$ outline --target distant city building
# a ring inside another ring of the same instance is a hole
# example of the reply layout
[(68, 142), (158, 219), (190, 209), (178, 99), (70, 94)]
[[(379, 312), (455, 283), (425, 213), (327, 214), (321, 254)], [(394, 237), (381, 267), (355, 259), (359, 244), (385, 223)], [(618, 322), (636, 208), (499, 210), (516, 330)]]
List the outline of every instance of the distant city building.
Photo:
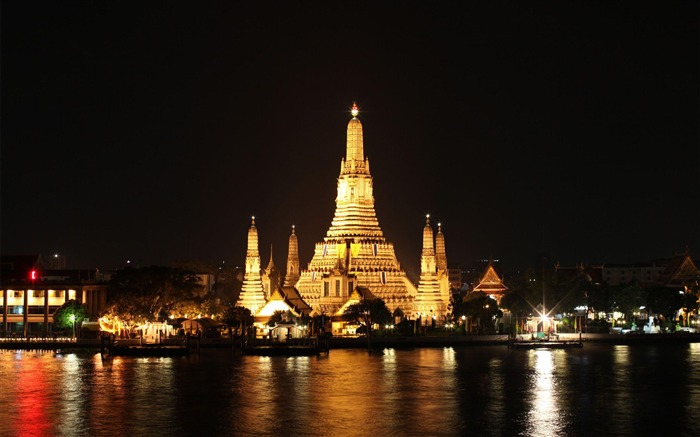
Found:
[(606, 264), (587, 266), (581, 263), (570, 267), (562, 266), (557, 262), (554, 267), (557, 272), (569, 272), (573, 273), (580, 272), (586, 274), (590, 282), (605, 284), (611, 286), (634, 284), (643, 287), (654, 287), (658, 286), (676, 288), (683, 290), (685, 285), (698, 281), (700, 277), (700, 271), (687, 250), (683, 254), (675, 254), (672, 258), (658, 259), (647, 262), (639, 262), (624, 264)]
[(54, 332), (54, 320), (53, 316), (57, 309), (70, 300), (74, 300), (84, 305), (89, 319), (95, 322), (106, 304), (107, 292), (107, 285), (110, 275), (98, 270), (86, 270), (48, 269), (41, 255), (9, 256), (3, 255), (0, 259), (0, 303), (2, 310), (0, 321), (0, 335), (14, 335), (23, 337), (34, 336), (48, 336)]
[(450, 267), (447, 269), (448, 279), (449, 283), (452, 290), (461, 290), (463, 283), (463, 277), (464, 271), (459, 267)]

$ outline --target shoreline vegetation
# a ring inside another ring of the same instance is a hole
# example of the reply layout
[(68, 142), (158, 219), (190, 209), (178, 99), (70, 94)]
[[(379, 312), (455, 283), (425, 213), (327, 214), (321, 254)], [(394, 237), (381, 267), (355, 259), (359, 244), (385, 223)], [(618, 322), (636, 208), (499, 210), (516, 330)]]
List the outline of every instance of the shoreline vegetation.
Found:
[[(496, 345), (507, 346), (509, 337), (503, 334), (493, 334), (489, 335), (437, 336), (371, 336), (371, 349), (386, 348), (460, 347), (465, 346)], [(690, 343), (700, 342), (700, 333), (683, 333), (633, 334), (558, 334), (561, 340), (580, 341), (584, 344), (590, 343), (628, 345), (641, 344)], [(48, 340), (3, 339), (0, 343), (0, 350), (52, 350), (93, 349), (99, 353), (101, 345), (100, 338), (95, 339), (80, 339), (76, 341)], [(368, 341), (366, 337), (329, 337), (328, 342), (329, 350), (348, 348), (368, 348)], [(237, 348), (242, 339), (228, 339), (224, 338), (210, 339), (205, 338), (196, 342), (196, 347), (201, 349), (216, 348)], [(137, 339), (120, 341), (131, 346), (139, 346), (141, 342)], [(518, 336), (527, 339), (529, 335)]]

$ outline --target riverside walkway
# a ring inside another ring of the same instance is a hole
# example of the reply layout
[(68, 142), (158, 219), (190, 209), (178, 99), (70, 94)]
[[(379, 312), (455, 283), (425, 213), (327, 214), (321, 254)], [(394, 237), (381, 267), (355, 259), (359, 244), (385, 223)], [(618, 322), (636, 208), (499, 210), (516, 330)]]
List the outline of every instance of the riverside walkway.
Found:
[[(508, 346), (508, 335), (502, 334), (490, 335), (435, 335), (407, 336), (372, 336), (369, 343), (367, 337), (328, 337), (328, 349), (355, 348), (367, 348), (369, 344), (373, 348), (405, 348), (498, 345)], [(642, 334), (598, 334), (582, 333), (558, 334), (561, 340), (580, 340), (584, 343), (632, 344), (675, 343), (693, 343), (700, 342), (700, 333), (677, 332), (676, 333)], [(34, 338), (30, 339), (18, 338), (0, 338), (0, 349), (13, 350), (49, 350), (78, 348), (83, 349), (94, 349), (99, 352), (101, 346), (100, 339), (79, 339), (75, 340), (68, 338), (50, 339)], [(199, 347), (203, 349), (210, 348), (234, 348), (240, 345), (240, 339), (216, 338), (218, 339), (201, 339)], [(138, 339), (123, 342), (138, 344)]]

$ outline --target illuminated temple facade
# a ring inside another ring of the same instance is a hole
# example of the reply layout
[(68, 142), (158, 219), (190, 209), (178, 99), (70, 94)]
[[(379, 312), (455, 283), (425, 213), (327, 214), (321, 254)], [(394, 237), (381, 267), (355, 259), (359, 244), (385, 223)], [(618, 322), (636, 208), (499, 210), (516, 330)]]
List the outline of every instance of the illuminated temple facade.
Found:
[(263, 279), (261, 269), (261, 261), (258, 243), (258, 233), (255, 224), (255, 218), (253, 217), (248, 232), (248, 236), (244, 278), (241, 292), (239, 296), (238, 305), (250, 309), (253, 315), (264, 306), (267, 300), (263, 283)]
[[(417, 287), (409, 279), (397, 259), (393, 244), (385, 238), (376, 216), (373, 189), (369, 160), (364, 154), (363, 129), (359, 119), (357, 106), (353, 104), (352, 117), (347, 126), (346, 155), (341, 160), (337, 188), (335, 213), (325, 237), (315, 244), (313, 256), (306, 269), (300, 269), (295, 230), (290, 237), (289, 251), (283, 289), (292, 286), (315, 315), (336, 315), (357, 288), (368, 289), (372, 296), (382, 299), (396, 317), (404, 316), (417, 318), (427, 314), (439, 317), (442, 323), (447, 313), (450, 296), (444, 238), (439, 226), (436, 242), (428, 219), (423, 234), (424, 247), (421, 256), (421, 280)], [(260, 282), (260, 259), (257, 250), (257, 229), (253, 234), (249, 231), (248, 251), (243, 289), (238, 305), (250, 308), (254, 312), (264, 305), (265, 293)]]

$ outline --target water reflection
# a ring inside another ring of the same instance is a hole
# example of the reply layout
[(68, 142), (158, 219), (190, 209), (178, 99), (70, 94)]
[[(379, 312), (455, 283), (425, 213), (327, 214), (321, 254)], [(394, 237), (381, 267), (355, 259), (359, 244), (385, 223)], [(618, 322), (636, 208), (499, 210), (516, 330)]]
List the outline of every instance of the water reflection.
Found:
[[(57, 430), (60, 435), (70, 435), (77, 430), (83, 429), (85, 416), (83, 413), (86, 409), (86, 399), (83, 392), (83, 382), (81, 376), (81, 361), (76, 355), (72, 354), (57, 354), (54, 363), (58, 369), (51, 369), (66, 375), (60, 380), (59, 391), (61, 399), (57, 406), (60, 410), (60, 420), (57, 425)], [(52, 372), (48, 372), (43, 375), (48, 375)]]
[(47, 372), (51, 372), (55, 366), (48, 352), (35, 354), (18, 351), (15, 357), (15, 369), (18, 373), (11, 375), (2, 374), (3, 378), (7, 376), (11, 377), (14, 383), (10, 391), (3, 391), (3, 397), (7, 396), (11, 399), (16, 399), (16, 404), (9, 407), (11, 411), (16, 414), (19, 420), (15, 422), (12, 431), (17, 435), (23, 434), (40, 436), (50, 434), (50, 420), (51, 414), (49, 410), (53, 408), (52, 399), (56, 392), (44, 377)]
[(527, 433), (531, 435), (541, 435), (552, 436), (561, 435), (562, 431), (562, 425), (559, 420), (560, 416), (557, 399), (560, 394), (556, 392), (554, 381), (555, 377), (554, 372), (555, 367), (553, 355), (554, 351), (546, 349), (538, 349), (533, 351), (532, 358), (534, 361), (533, 366), (534, 372), (531, 377), (532, 389), (532, 393), (530, 399), (530, 409), (528, 416)]
[(297, 435), (390, 436), (413, 435), (447, 436), (478, 435), (645, 435), (672, 430), (689, 435), (697, 434), (700, 396), (700, 344), (661, 347), (588, 345), (583, 349), (517, 351), (498, 346), (484, 347), (409, 349), (387, 349), (370, 354), (363, 350), (334, 350), (326, 357), (240, 357), (228, 350), (205, 350), (197, 356), (170, 358), (141, 358), (119, 357), (103, 361), (98, 353), (56, 354), (49, 352), (0, 352), (0, 436), (55, 435), (167, 435), (258, 436)]

